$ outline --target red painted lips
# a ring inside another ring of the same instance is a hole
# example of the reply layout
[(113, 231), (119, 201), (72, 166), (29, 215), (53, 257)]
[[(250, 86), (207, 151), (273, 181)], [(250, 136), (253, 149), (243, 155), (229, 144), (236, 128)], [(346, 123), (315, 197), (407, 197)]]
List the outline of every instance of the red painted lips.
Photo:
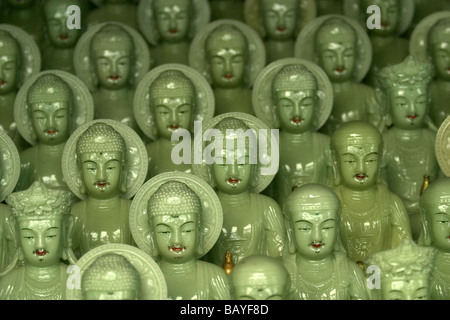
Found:
[(44, 249), (38, 249), (40, 250), (36, 250), (35, 253), (37, 256), (45, 256), (47, 253), (48, 252)]
[(292, 120), (292, 122), (298, 124), (296, 123), (301, 123), (303, 119), (300, 117), (296, 117), (292, 118), (291, 122)]
[(362, 180), (366, 178), (367, 177), (363, 174), (359, 174), (355, 175), (356, 178), (360, 180)]
[(237, 178), (236, 179), (230, 178), (228, 180), (229, 183), (233, 183), (234, 184), (239, 182), (241, 180)]

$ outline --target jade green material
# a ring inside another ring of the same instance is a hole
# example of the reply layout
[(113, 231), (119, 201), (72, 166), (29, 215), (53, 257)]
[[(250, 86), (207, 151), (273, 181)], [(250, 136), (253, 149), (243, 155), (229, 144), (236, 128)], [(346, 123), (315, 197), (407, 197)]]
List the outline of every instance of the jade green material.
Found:
[[(42, 46), (42, 70), (62, 70), (74, 74), (73, 59), (74, 50), (77, 42), (81, 35), (83, 29), (68, 29), (67, 24), (68, 19), (72, 14), (71, 12), (67, 13), (67, 8), (72, 5), (78, 6), (81, 10), (85, 9), (84, 4), (81, 0), (62, 0), (49, 0), (44, 3), (43, 7), (46, 36), (46, 40)], [(84, 15), (80, 18), (83, 19)], [(81, 11), (83, 14), (85, 11)]]
[(437, 250), (435, 248), (418, 246), (414, 241), (405, 238), (399, 246), (393, 249), (387, 250), (374, 254), (366, 259), (364, 263), (366, 269), (371, 266), (378, 268), (379, 280), (380, 289), (375, 289), (369, 290), (373, 300), (429, 300), (431, 291), (431, 279), (434, 262)]
[(245, 0), (208, 0), (210, 6), (211, 14), (211, 21), (223, 19), (234, 19), (245, 23), (244, 10)]
[(31, 36), (21, 29), (12, 25), (4, 24), (0, 24), (0, 68), (2, 71), (0, 77), (0, 111), (2, 115), (0, 119), (0, 130), (6, 132), (16, 145), (19, 151), (27, 147), (27, 143), (22, 137), (17, 129), (17, 126), (14, 120), (14, 104), (18, 90), (29, 77), (40, 71), (41, 65), (41, 58), (39, 48)]
[(340, 237), (350, 259), (356, 262), (363, 261), (368, 255), (395, 247), (405, 238), (410, 239), (412, 238), (408, 213), (400, 197), (389, 190), (382, 179), (380, 171), (382, 163), (383, 141), (381, 134), (373, 125), (360, 121), (353, 121), (342, 124), (331, 137), (331, 144), (335, 185), (334, 189), (341, 202), (341, 216)]
[[(253, 90), (253, 105), (255, 114), (270, 127), (280, 129), (279, 145), (280, 163), (279, 170), (269, 189), (270, 193), (281, 205), (292, 190), (306, 183), (317, 183), (331, 185), (332, 181), (330, 139), (327, 135), (317, 132), (326, 121), (331, 111), (333, 103), (333, 95), (331, 83), (323, 70), (315, 64), (305, 60), (293, 58), (285, 58), (272, 63), (265, 67), (257, 77)], [(293, 150), (308, 150), (308, 152), (293, 152)]]
[[(373, 56), (372, 64), (368, 74), (365, 79), (365, 82), (371, 85), (376, 85), (376, 72), (386, 66), (399, 63), (404, 60), (409, 53), (409, 40), (402, 36), (411, 24), (414, 14), (414, 0), (344, 0), (344, 11), (345, 15), (358, 21), (367, 30), (372, 44)], [(369, 30), (366, 25), (368, 19), (372, 16), (373, 12), (366, 13), (367, 8), (372, 5), (377, 5), (380, 9), (380, 29), (374, 28)]]
[(130, 224), (133, 236), (139, 248), (157, 260), (166, 280), (169, 299), (198, 300), (217, 300), (230, 299), (228, 277), (222, 268), (209, 262), (200, 260), (211, 248), (217, 240), (221, 231), (223, 216), (220, 201), (212, 188), (204, 181), (194, 175), (182, 172), (168, 172), (156, 176), (145, 183), (135, 196), (132, 204), (130, 216)]
[[(19, 178), (20, 170), (20, 163), (19, 152), (10, 137), (4, 132), (0, 131), (0, 179), (2, 183), (0, 190), (0, 202), (4, 201), (6, 197), (13, 191)], [(8, 234), (8, 229), (5, 224), (10, 215), (10, 210), (8, 206), (2, 203), (0, 203), (0, 274), (7, 270), (10, 265), (16, 250), (16, 244), (10, 234)]]
[(230, 275), (230, 282), (232, 293), (232, 299), (241, 300), (286, 300), (290, 297), (288, 295), (290, 282), (289, 275), (280, 258), (275, 258), (262, 255), (252, 255), (241, 260), (233, 269)]
[[(134, 98), (134, 116), (141, 131), (152, 141), (146, 145), (149, 163), (147, 178), (150, 178), (160, 173), (171, 171), (178, 171), (191, 172), (190, 156), (188, 163), (175, 164), (172, 158), (172, 152), (175, 146), (180, 143), (179, 138), (175, 138), (183, 129), (188, 130), (192, 137), (194, 132), (194, 121), (206, 121), (211, 119), (214, 114), (215, 104), (213, 91), (206, 80), (201, 74), (191, 67), (179, 64), (168, 64), (151, 69), (139, 83)], [(172, 141), (172, 134), (175, 139)]]
[(360, 120), (370, 122), (382, 131), (384, 127), (384, 111), (380, 106), (377, 100), (375, 88), (361, 82), (369, 70), (372, 60), (372, 46), (369, 38), (364, 29), (353, 20), (341, 15), (325, 15), (315, 19), (303, 28), (296, 41), (295, 56), (316, 63), (325, 71), (333, 86), (333, 97), (334, 101), (331, 114), (321, 131), (331, 135), (342, 123), (354, 120)]
[(137, 4), (130, 0), (98, 0), (100, 1), (95, 1), (99, 8), (95, 8), (90, 11), (86, 19), (86, 25), (89, 26), (106, 22), (116, 22), (125, 24), (137, 30), (138, 26), (137, 21)]
[(5, 300), (65, 300), (65, 295), (67, 272), (67, 264), (60, 262), (61, 258), (75, 264), (71, 248), (70, 232), (72, 224), (72, 218), (70, 214), (71, 198), (70, 192), (61, 190), (49, 189), (41, 182), (36, 181), (30, 188), (24, 191), (13, 193), (7, 197), (6, 201), (11, 210), (11, 217), (7, 225), (19, 246), (16, 252), (17, 266), (1, 278), (0, 285), (0, 299)]
[(79, 276), (75, 281), (79, 280), (80, 288), (72, 287), (67, 287), (66, 294), (66, 299), (71, 300), (163, 300), (167, 299), (167, 287), (164, 276), (156, 262), (148, 255), (138, 248), (124, 244), (105, 244), (91, 250), (80, 258), (76, 264), (80, 271)]
[(309, 0), (247, 0), (245, 3), (245, 13), (246, 23), (254, 28), (261, 36), (264, 42), (267, 58), (267, 64), (280, 59), (294, 56), (294, 51), (295, 41), (300, 30), (310, 21), (316, 17), (316, 2)]
[(344, 0), (316, 0), (317, 12), (317, 16), (320, 16), (332, 14), (344, 14), (343, 5)]
[(113, 243), (134, 244), (129, 225), (130, 199), (137, 191), (143, 183), (146, 175), (147, 167), (147, 156), (143, 142), (131, 128), (119, 122), (111, 120), (95, 120), (82, 126), (73, 133), (67, 143), (62, 158), (63, 174), (71, 191), (82, 200), (73, 204), (71, 212), (75, 219), (73, 233), (73, 247), (76, 254), (79, 258), (91, 249), (104, 244)]
[(90, 27), (79, 40), (75, 49), (74, 57), (74, 65), (76, 74), (87, 86), (91, 92), (94, 100), (95, 110), (95, 119), (110, 119), (122, 122), (134, 129), (143, 139), (144, 137), (136, 123), (133, 112), (133, 99), (136, 86), (150, 67), (150, 53), (144, 38), (134, 29), (124, 24), (119, 23), (107, 22)]
[(296, 300), (364, 300), (368, 298), (365, 288), (364, 275), (360, 267), (348, 258), (343, 250), (339, 235), (340, 221), (340, 201), (332, 189), (326, 186), (315, 184), (305, 184), (294, 191), (289, 195), (283, 207), (283, 211), (287, 222), (287, 231), (288, 237), (287, 246), (288, 252), (283, 257), (283, 261), (290, 275), (291, 281), (290, 298)]
[(449, 61), (450, 53), (450, 11), (445, 11), (432, 14), (421, 20), (412, 33), (410, 41), (410, 54), (419, 59), (423, 59), (432, 63), (434, 67), (434, 77), (430, 85), (430, 94), (431, 98), (429, 115), (435, 126), (438, 128), (450, 113), (450, 109), (447, 102), (450, 97), (450, 65)]
[(249, 26), (239, 21), (230, 19), (213, 21), (198, 32), (192, 41), (189, 53), (189, 65), (205, 76), (213, 88), (216, 104), (215, 114), (218, 115), (229, 112), (241, 112), (253, 114), (252, 105), (252, 86), (258, 74), (265, 67), (266, 59), (264, 44), (258, 34)]
[(420, 199), (420, 213), (422, 224), (422, 232), (418, 242), (422, 246), (430, 246), (437, 249), (437, 252), (432, 273), (433, 279), (431, 283), (431, 300), (450, 300), (450, 226), (449, 222), (450, 216), (450, 177), (445, 177), (435, 181), (425, 190)]
[(450, 11), (450, 2), (446, 0), (437, 0), (433, 1), (421, 0), (414, 0), (415, 4), (414, 15), (413, 19), (408, 31), (405, 35), (410, 38), (412, 34), (416, 28), (421, 22), (425, 18), (439, 12), (446, 11)]
[(445, 175), (445, 176), (450, 177), (450, 143), (449, 145), (450, 137), (450, 117), (447, 117), (441, 125), (436, 135), (435, 150), (436, 157), (440, 168)]
[(190, 43), (195, 34), (210, 22), (210, 8), (207, 0), (144, 0), (139, 2), (138, 13), (138, 22), (140, 31), (151, 45), (152, 67), (170, 63), (178, 63), (188, 65), (188, 56)]
[(25, 190), (35, 181), (42, 181), (47, 187), (68, 189), (61, 168), (61, 158), (65, 144), (71, 133), (82, 124), (93, 119), (93, 103), (91, 95), (85, 85), (75, 76), (63, 71), (50, 70), (41, 72), (28, 79), (20, 89), (16, 98), (14, 108), (14, 116), (19, 132), (31, 146), (21, 152), (21, 175), (16, 190)]
[[(223, 208), (224, 216), (222, 231), (219, 238), (214, 247), (208, 254), (207, 260), (221, 266), (225, 260), (225, 252), (230, 251), (234, 265), (244, 258), (254, 254), (260, 254), (277, 257), (282, 255), (286, 240), (284, 222), (281, 209), (277, 202), (268, 196), (258, 193), (265, 189), (273, 180), (275, 173), (263, 172), (264, 168), (270, 167), (276, 155), (267, 153), (272, 149), (269, 140), (267, 151), (258, 147), (258, 152), (264, 153), (263, 158), (268, 164), (261, 163), (261, 155), (252, 161), (257, 152), (255, 148), (251, 149), (250, 141), (258, 141), (259, 132), (263, 129), (270, 131), (269, 127), (256, 117), (243, 113), (236, 112), (220, 115), (203, 124), (203, 133), (217, 131), (221, 133), (216, 139), (222, 139), (221, 144), (216, 146), (214, 159), (203, 158), (202, 164), (196, 163), (192, 165), (193, 173), (206, 181), (216, 190)], [(208, 154), (207, 150), (211, 147), (210, 143), (204, 142), (198, 145), (194, 145), (194, 152), (200, 152)], [(242, 139), (238, 133), (240, 129), (245, 133), (250, 133), (244, 145), (238, 141)], [(274, 151), (278, 153), (278, 146), (274, 146)]]
[(392, 126), (382, 134), (385, 148), (383, 174), (390, 190), (397, 194), (403, 201), (409, 213), (413, 236), (416, 240), (421, 229), (418, 213), (418, 204), (424, 175), (428, 175), (431, 183), (438, 177), (440, 171), (434, 149), (436, 132), (426, 127), (429, 107), (429, 85), (432, 75), (432, 65), (427, 62), (422, 62), (409, 55), (402, 63), (384, 68), (378, 73), (378, 81), (384, 94), (390, 120)]

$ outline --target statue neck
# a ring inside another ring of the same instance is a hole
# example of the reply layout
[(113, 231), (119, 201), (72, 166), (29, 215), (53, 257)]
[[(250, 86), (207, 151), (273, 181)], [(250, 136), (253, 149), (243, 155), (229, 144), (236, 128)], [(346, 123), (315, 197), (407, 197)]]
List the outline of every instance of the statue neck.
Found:
[(332, 82), (332, 87), (334, 92), (336, 93), (351, 90), (354, 83), (355, 82), (351, 79), (348, 79), (341, 82)]
[(38, 267), (27, 264), (26, 263), (25, 270), (25, 274), (26, 276), (29, 280), (42, 283), (43, 282), (47, 282), (47, 283), (55, 280), (59, 278), (60, 274), (60, 267), (59, 263), (46, 267)]
[(221, 202), (222, 203), (226, 204), (229, 206), (242, 206), (242, 204), (251, 202), (250, 201), (250, 193), (248, 190), (238, 194), (230, 194), (224, 193), (220, 191), (218, 192), (218, 196)]
[(87, 202), (87, 207), (90, 208), (95, 208), (96, 211), (109, 211), (112, 209), (116, 209), (120, 208), (121, 203), (121, 199), (118, 195), (107, 199), (99, 199), (89, 196), (90, 197), (86, 200)]
[(165, 275), (170, 277), (175, 276), (184, 276), (191, 275), (196, 272), (197, 269), (196, 260), (193, 256), (191, 259), (183, 263), (179, 264), (172, 263), (163, 259), (161, 260), (159, 264), (161, 269)]
[(387, 45), (395, 41), (397, 37), (396, 36), (395, 34), (391, 34), (389, 35), (382, 35), (384, 36), (378, 35), (373, 35), (370, 37), (373, 45), (378, 47)]
[(61, 156), (62, 154), (66, 143), (65, 142), (57, 145), (49, 145), (41, 143), (38, 144), (40, 153), (43, 154), (50, 156)]
[(435, 265), (448, 266), (450, 266), (450, 252), (446, 252), (439, 250), (438, 250), (435, 261)]
[(406, 142), (411, 140), (413, 141), (419, 139), (423, 139), (423, 133), (421, 129), (422, 128), (409, 130), (408, 129), (396, 128), (395, 126), (391, 129), (393, 129), (396, 137)]
[(9, 103), (10, 102), (14, 102), (16, 95), (17, 92), (14, 90), (6, 94), (0, 95), (0, 106), (6, 105), (10, 108), (12, 108), (11, 104), (10, 106)]
[(169, 139), (161, 137), (158, 141), (158, 142), (160, 145), (160, 147), (170, 149), (170, 150), (176, 145), (180, 143), (180, 141), (174, 141), (173, 143), (171, 139)]
[(312, 138), (312, 133), (310, 130), (300, 133), (293, 133), (281, 130), (280, 133), (280, 140), (288, 141), (291, 142), (296, 143), (300, 143), (311, 142)]
[(334, 269), (333, 264), (332, 253), (323, 259), (318, 260), (314, 260), (305, 258), (298, 254), (296, 255), (297, 269), (301, 271), (302, 277), (306, 275), (309, 279), (313, 280), (322, 281), (329, 278), (332, 273)]
[(103, 96), (105, 96), (105, 95), (112, 99), (118, 100), (120, 99), (124, 99), (128, 97), (129, 87), (127, 86), (117, 89), (112, 89), (106, 88), (101, 86), (98, 90), (99, 94)]
[(346, 203), (352, 202), (365, 203), (373, 203), (373, 201), (376, 201), (377, 195), (376, 189), (377, 189), (375, 185), (365, 190), (356, 190), (348, 188), (344, 186), (342, 186), (342, 192), (341, 194), (343, 199), (342, 200)]

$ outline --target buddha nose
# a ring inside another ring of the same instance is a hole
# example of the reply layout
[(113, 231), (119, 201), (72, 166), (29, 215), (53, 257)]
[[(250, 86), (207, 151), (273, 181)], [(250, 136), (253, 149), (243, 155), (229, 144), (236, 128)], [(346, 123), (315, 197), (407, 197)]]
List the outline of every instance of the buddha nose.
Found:
[(313, 228), (312, 226), (311, 240), (314, 242), (322, 242), (322, 236), (320, 228), (320, 226), (314, 226)]
[(238, 171), (237, 170), (237, 165), (233, 164), (229, 165), (228, 166), (228, 173), (230, 177), (236, 177)]
[(100, 166), (98, 171), (97, 169), (97, 181), (105, 181), (106, 179), (106, 166), (101, 166)]

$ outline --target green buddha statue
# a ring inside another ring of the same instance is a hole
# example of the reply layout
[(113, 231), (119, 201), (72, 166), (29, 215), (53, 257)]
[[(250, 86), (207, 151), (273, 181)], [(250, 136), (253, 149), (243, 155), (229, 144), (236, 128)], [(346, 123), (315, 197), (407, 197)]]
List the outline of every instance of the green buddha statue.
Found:
[(239, 300), (284, 300), (288, 299), (289, 286), (290, 284), (289, 275), (280, 258), (275, 258), (263, 255), (253, 255), (245, 258), (238, 263), (233, 269), (230, 275), (231, 295), (232, 299)]
[(225, 300), (230, 299), (228, 276), (222, 268), (211, 263), (199, 259), (210, 250), (219, 235), (222, 222), (222, 212), (220, 203), (212, 188), (199, 178), (191, 174), (180, 172), (169, 172), (160, 174), (146, 182), (133, 200), (131, 221), (133, 236), (140, 248), (151, 255), (157, 261), (166, 281), (169, 299), (178, 300)]
[(383, 169), (384, 177), (390, 190), (397, 194), (404, 202), (409, 214), (414, 239), (417, 239), (421, 227), (418, 210), (420, 193), (424, 175), (428, 175), (431, 183), (438, 177), (440, 169), (436, 157), (434, 149), (436, 132), (426, 127), (429, 107), (429, 85), (432, 75), (432, 65), (427, 62), (422, 62), (410, 56), (400, 64), (390, 66), (381, 70), (378, 75), (378, 81), (386, 97), (386, 102), (389, 112), (392, 127), (383, 133), (385, 153), (384, 157), (385, 165)]
[(89, 11), (86, 20), (86, 25), (89, 26), (106, 22), (116, 22), (125, 24), (137, 30), (138, 27), (137, 22), (137, 5), (135, 2), (128, 0), (95, 0), (96, 4), (99, 6)]
[(382, 179), (380, 170), (382, 166), (383, 138), (377, 128), (367, 122), (357, 121), (351, 121), (344, 124), (335, 131), (331, 137), (331, 145), (335, 185), (334, 190), (341, 201), (341, 214), (340, 237), (350, 259), (356, 262), (362, 262), (368, 255), (398, 246), (403, 239), (412, 239), (409, 216), (405, 206), (400, 197), (390, 191)]
[(284, 205), (283, 210), (287, 223), (288, 240), (287, 245), (289, 253), (283, 254), (283, 262), (290, 275), (291, 283), (290, 298), (296, 300), (348, 300), (353, 299), (364, 300), (368, 298), (365, 288), (364, 275), (360, 267), (346, 256), (339, 236), (340, 224), (340, 201), (332, 189), (326, 186), (317, 184), (306, 184), (301, 186), (289, 195)]
[(245, 23), (244, 10), (245, 0), (208, 0), (211, 11), (211, 21), (223, 19), (232, 19), (240, 21)]
[(423, 193), (420, 199), (420, 213), (422, 224), (422, 232), (418, 244), (435, 248), (437, 251), (432, 271), (431, 292), (431, 300), (450, 300), (450, 245), (449, 218), (450, 214), (449, 207), (450, 194), (449, 190), (450, 182), (450, 178), (446, 177), (434, 181)]
[(431, 291), (431, 281), (433, 266), (436, 254), (436, 248), (418, 246), (413, 240), (406, 239), (397, 247), (392, 249), (379, 252), (368, 257), (364, 262), (366, 269), (370, 266), (378, 268), (379, 272), (380, 289), (371, 289), (372, 300), (429, 300)]
[(12, 193), (7, 197), (6, 201), (11, 210), (12, 217), (8, 226), (19, 246), (16, 257), (18, 266), (2, 276), (0, 283), (0, 299), (5, 300), (64, 300), (67, 276), (67, 265), (60, 260), (68, 260), (73, 263), (70, 252), (70, 236), (71, 218), (70, 214), (71, 196), (69, 192), (62, 190), (48, 189), (41, 181), (36, 181), (30, 188), (24, 191)]
[(421, 22), (421, 21), (430, 16), (436, 13), (450, 10), (450, 3), (446, 0), (438, 0), (430, 2), (425, 0), (414, 0), (414, 14), (413, 19), (409, 27), (408, 32), (404, 35), (409, 38), (410, 38), (414, 32), (416, 28)]

